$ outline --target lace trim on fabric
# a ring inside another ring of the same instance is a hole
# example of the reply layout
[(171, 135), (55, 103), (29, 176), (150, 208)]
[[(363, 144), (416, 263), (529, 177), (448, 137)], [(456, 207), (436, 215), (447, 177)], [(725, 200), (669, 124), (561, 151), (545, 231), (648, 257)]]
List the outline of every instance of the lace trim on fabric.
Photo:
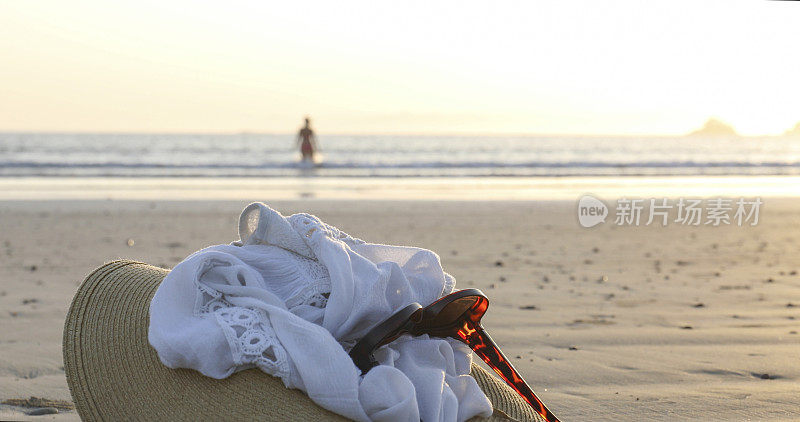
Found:
[(306, 286), (296, 294), (286, 300), (286, 306), (290, 311), (294, 308), (301, 305), (306, 305), (321, 308), (325, 308), (330, 294), (331, 287), (329, 279), (326, 283), (313, 283)]
[[(200, 282), (203, 274), (217, 265), (231, 265), (226, 262), (212, 259), (206, 262), (199, 270), (195, 282), (198, 292), (195, 304), (195, 316), (213, 317), (222, 328), (231, 349), (235, 365), (249, 367), (255, 366), (265, 372), (282, 378), (288, 376), (291, 370), (286, 351), (281, 345), (275, 334), (265, 311), (248, 307), (235, 306), (226, 300), (222, 293)], [(290, 310), (302, 305), (325, 308), (331, 292), (331, 281), (327, 269), (320, 262), (302, 256), (299, 262), (301, 271), (305, 276), (305, 285), (294, 291), (286, 301), (286, 306)], [(321, 236), (340, 240), (351, 246), (365, 243), (362, 239), (355, 238), (309, 214), (295, 214), (288, 219), (295, 231), (305, 237), (309, 244), (318, 243)], [(346, 351), (351, 349), (357, 340), (341, 342)]]
[(195, 313), (204, 316), (213, 316), (221, 327), (231, 349), (234, 363), (238, 366), (255, 366), (269, 374), (280, 377), (289, 376), (290, 369), (285, 350), (276, 337), (265, 312), (261, 310), (234, 306), (226, 300), (222, 294), (198, 282), (199, 293), (198, 298), (203, 304), (195, 309)]
[(286, 306), (290, 311), (294, 308), (301, 305), (306, 305), (321, 308), (325, 308), (331, 292), (331, 282), (329, 274), (325, 266), (317, 261), (300, 256), (298, 261), (301, 273), (305, 274), (304, 281), (304, 286), (295, 291), (286, 301)]
[(351, 236), (335, 227), (328, 225), (315, 216), (307, 213), (300, 213), (292, 215), (288, 218), (294, 230), (314, 243), (318, 242), (320, 235), (335, 239), (341, 240), (351, 246), (358, 244), (364, 244), (365, 241)]
[(285, 350), (277, 339), (264, 311), (241, 307), (224, 307), (216, 310), (213, 314), (224, 332), (233, 352), (234, 362), (237, 366), (246, 365), (254, 365), (266, 373), (283, 378), (289, 376), (291, 370)]
[[(286, 352), (275, 335), (265, 311), (248, 307), (235, 306), (226, 300), (222, 293), (198, 281), (203, 274), (215, 266), (231, 264), (223, 261), (211, 259), (200, 268), (195, 283), (198, 290), (195, 303), (194, 315), (204, 317), (213, 316), (222, 329), (231, 348), (234, 364), (238, 366), (250, 367), (254, 366), (269, 374), (283, 378), (289, 376), (291, 368)], [(295, 291), (285, 304), (290, 311), (297, 306), (305, 305), (320, 308), (326, 307), (331, 290), (331, 282), (327, 271), (323, 265), (313, 260), (302, 258), (301, 270), (305, 275), (306, 285)]]

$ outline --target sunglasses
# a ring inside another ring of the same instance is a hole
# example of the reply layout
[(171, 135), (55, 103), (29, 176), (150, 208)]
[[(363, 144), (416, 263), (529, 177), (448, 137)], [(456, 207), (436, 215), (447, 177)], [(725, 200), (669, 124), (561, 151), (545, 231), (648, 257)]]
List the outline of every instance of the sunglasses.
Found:
[(376, 349), (393, 341), (405, 333), (415, 336), (426, 334), (432, 337), (450, 337), (465, 343), (539, 414), (548, 422), (558, 421), (537, 396), (481, 326), (480, 321), (488, 307), (488, 298), (479, 289), (464, 289), (443, 297), (424, 308), (418, 303), (413, 303), (399, 310), (383, 322), (371, 329), (350, 351), (350, 356), (357, 367), (365, 373), (378, 364), (373, 355)]

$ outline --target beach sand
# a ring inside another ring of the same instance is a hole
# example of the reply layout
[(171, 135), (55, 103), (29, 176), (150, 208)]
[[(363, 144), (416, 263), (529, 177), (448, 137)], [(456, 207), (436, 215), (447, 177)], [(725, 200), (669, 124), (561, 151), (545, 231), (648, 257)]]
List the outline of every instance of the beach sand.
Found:
[[(480, 287), (492, 300), (483, 324), (543, 400), (562, 420), (794, 420), (800, 418), (800, 227), (800, 200), (767, 198), (757, 226), (685, 227), (678, 225), (639, 227), (603, 225), (588, 229), (578, 226), (574, 201), (443, 201), (285, 201), (268, 203), (284, 214), (307, 211), (355, 236), (372, 242), (421, 246), (439, 253), (445, 270), (457, 277), (457, 288)], [(130, 258), (169, 268), (197, 249), (237, 239), (237, 215), (249, 201), (0, 201), (0, 401), (33, 396), (56, 400), (70, 400), (61, 357), (62, 322), (77, 284), (94, 268), (115, 258)], [(75, 410), (47, 416), (25, 416), (21, 407), (1, 405), (0, 419), (77, 420)]]

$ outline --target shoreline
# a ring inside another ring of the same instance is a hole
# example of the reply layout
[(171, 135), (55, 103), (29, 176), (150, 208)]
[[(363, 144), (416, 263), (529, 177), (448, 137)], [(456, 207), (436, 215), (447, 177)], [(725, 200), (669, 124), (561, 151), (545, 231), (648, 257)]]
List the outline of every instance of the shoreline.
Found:
[(586, 193), (602, 198), (627, 197), (698, 197), (721, 196), (772, 197), (800, 197), (800, 176), (620, 176), (566, 177), (425, 177), (403, 178), (339, 177), (276, 177), (272, 178), (158, 177), (4, 177), (0, 178), (0, 200), (245, 200), (255, 198), (269, 198), (273, 200), (343, 199), (352, 200), (532, 200), (576, 200)]

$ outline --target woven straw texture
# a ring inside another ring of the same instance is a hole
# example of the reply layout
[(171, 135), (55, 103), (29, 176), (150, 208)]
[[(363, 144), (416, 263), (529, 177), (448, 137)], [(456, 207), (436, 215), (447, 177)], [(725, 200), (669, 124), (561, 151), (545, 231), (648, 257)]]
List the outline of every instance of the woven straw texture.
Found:
[[(64, 329), (63, 350), (65, 370), (70, 390), (78, 412), (83, 420), (148, 420), (188, 421), (193, 420), (280, 420), (284, 421), (347, 420), (342, 417), (319, 407), (300, 391), (285, 388), (280, 380), (255, 369), (243, 371), (221, 380), (206, 377), (195, 371), (184, 369), (173, 370), (162, 365), (147, 340), (149, 302), (168, 270), (129, 260), (118, 260), (105, 264), (89, 274), (77, 291), (67, 316)], [(495, 412), (490, 419), (471, 419), (497, 421), (503, 420), (540, 421), (538, 416), (513, 390), (478, 366), (473, 365), (472, 374), (494, 405)]]

